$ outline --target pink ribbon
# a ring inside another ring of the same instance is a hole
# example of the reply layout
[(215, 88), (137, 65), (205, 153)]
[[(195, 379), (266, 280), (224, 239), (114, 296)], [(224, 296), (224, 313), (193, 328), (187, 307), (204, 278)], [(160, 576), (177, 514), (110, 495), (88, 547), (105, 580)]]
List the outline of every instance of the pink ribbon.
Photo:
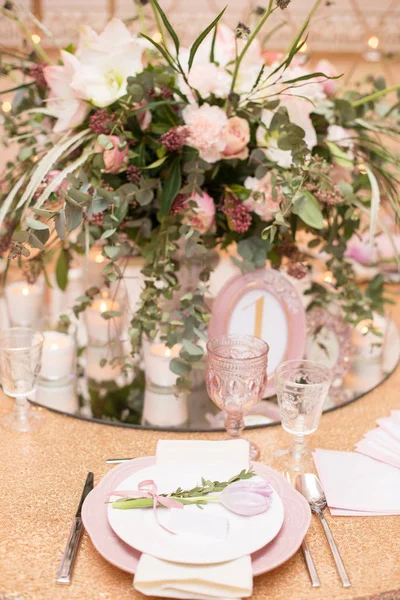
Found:
[(184, 505), (180, 502), (174, 499), (159, 495), (158, 496), (156, 483), (152, 480), (144, 480), (138, 484), (138, 490), (133, 491), (129, 490), (120, 490), (109, 493), (109, 496), (129, 497), (133, 499), (140, 498), (153, 498), (153, 510), (155, 519), (162, 528), (170, 533), (175, 534), (175, 532), (169, 529), (160, 522), (157, 515), (157, 508), (158, 504), (162, 505), (167, 508), (174, 508), (183, 509)]

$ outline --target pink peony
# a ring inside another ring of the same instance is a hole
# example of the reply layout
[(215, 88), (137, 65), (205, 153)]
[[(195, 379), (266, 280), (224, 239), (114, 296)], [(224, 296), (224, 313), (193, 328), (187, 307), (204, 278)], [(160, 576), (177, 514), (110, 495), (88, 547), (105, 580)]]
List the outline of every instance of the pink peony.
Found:
[(269, 221), (273, 219), (275, 212), (279, 211), (282, 196), (279, 193), (276, 200), (273, 199), (272, 194), (272, 190), (270, 174), (268, 172), (261, 180), (254, 177), (247, 177), (244, 183), (245, 187), (252, 190), (258, 194), (251, 195), (243, 204), (252, 212), (258, 215), (264, 221)]
[(109, 140), (113, 143), (113, 148), (109, 150), (105, 150), (100, 144), (96, 144), (95, 149), (96, 152), (103, 152), (103, 158), (105, 166), (105, 172), (112, 173), (114, 174), (119, 172), (122, 167), (124, 163), (124, 160), (128, 152), (128, 148), (127, 144), (121, 151), (118, 147), (120, 143), (120, 140), (118, 136), (109, 136)]
[[(330, 77), (334, 77), (338, 74), (334, 66), (329, 61), (325, 60), (320, 60), (317, 64), (315, 70), (317, 72), (321, 72)], [(334, 79), (321, 79), (319, 80), (322, 85), (325, 94), (330, 97), (335, 95), (338, 90), (338, 80)]]
[(195, 192), (188, 199), (188, 201), (196, 203), (196, 207), (191, 208), (188, 212), (186, 221), (202, 234), (205, 234), (212, 226), (214, 222), (215, 212), (215, 206), (213, 198), (210, 195), (203, 191), (201, 196)]
[(206, 103), (199, 107), (196, 105), (190, 105), (186, 106), (182, 113), (185, 124), (189, 127), (189, 135), (187, 140), (187, 144), (199, 150), (200, 157), (209, 163), (213, 163), (219, 160), (226, 146), (226, 136), (225, 127), (228, 122), (227, 114), (217, 106), (211, 106)]
[(58, 119), (53, 130), (56, 132), (60, 132), (79, 126), (84, 120), (89, 110), (89, 104), (80, 99), (80, 95), (72, 89), (71, 85), (76, 73), (80, 67), (79, 60), (69, 52), (61, 51), (61, 57), (63, 61), (63, 65), (51, 66), (46, 66), (43, 70), (43, 74), (50, 91), (47, 101), (47, 106), (50, 113)]
[(238, 158), (242, 160), (246, 159), (249, 153), (247, 145), (250, 140), (250, 130), (248, 122), (244, 119), (236, 116), (229, 119), (225, 128), (226, 144), (223, 154), (223, 158), (230, 159)]

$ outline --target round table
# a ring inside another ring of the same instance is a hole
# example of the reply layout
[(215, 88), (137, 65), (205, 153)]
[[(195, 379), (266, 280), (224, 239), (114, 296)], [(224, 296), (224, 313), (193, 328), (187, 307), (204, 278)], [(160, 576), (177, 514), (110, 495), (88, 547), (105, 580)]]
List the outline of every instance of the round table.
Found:
[[(133, 430), (82, 421), (43, 410), (46, 421), (41, 430), (28, 434), (17, 434), (1, 429), (0, 444), (2, 466), (0, 503), (1, 531), (0, 554), (0, 598), (28, 600), (130, 600), (144, 597), (133, 589), (131, 576), (111, 566), (95, 551), (87, 535), (83, 535), (70, 587), (55, 584), (56, 574), (87, 473), (93, 470), (96, 484), (113, 465), (105, 465), (106, 458), (154, 455), (158, 439), (218, 439), (221, 433), (193, 433), (183, 434)], [(326, 541), (320, 525), (314, 516), (307, 538), (323, 585), (318, 589), (312, 589), (301, 551), (281, 567), (255, 579), (253, 598), (284, 600), (378, 600), (400, 599), (400, 517), (332, 517), (325, 511), (353, 584), (349, 589), (342, 588)], [(398, 369), (385, 383), (366, 396), (348, 406), (323, 416), (318, 431), (310, 438), (310, 446), (351, 451), (366, 431), (374, 427), (377, 418), (389, 415), (391, 409), (400, 408), (400, 370)], [(262, 461), (273, 466), (272, 451), (287, 444), (287, 436), (280, 427), (247, 431), (247, 437), (262, 447)], [(0, 394), (0, 411), (5, 412), (11, 409), (13, 401)], [(392, 313), (400, 323), (400, 305)]]

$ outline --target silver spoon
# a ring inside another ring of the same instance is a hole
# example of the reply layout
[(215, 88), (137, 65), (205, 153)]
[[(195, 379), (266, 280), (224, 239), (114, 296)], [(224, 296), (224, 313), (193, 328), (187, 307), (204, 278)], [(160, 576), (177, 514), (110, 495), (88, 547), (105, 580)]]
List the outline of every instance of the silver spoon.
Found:
[(311, 473), (301, 475), (297, 475), (295, 488), (305, 497), (309, 504), (311, 509), (319, 518), (323, 528), (337, 567), (338, 572), (342, 582), (343, 587), (350, 587), (351, 583), (338, 549), (328, 524), (324, 516), (323, 512), (327, 505), (326, 498), (319, 479)]

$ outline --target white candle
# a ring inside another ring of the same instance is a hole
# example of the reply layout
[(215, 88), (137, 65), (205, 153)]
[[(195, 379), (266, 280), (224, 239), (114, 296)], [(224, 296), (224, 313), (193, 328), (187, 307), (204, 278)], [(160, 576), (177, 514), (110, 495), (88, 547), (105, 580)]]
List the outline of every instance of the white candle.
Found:
[(120, 303), (109, 298), (101, 298), (95, 300), (85, 312), (86, 321), (89, 340), (99, 343), (106, 344), (109, 340), (118, 338), (122, 332), (122, 316), (117, 316), (110, 319), (104, 319), (102, 315), (103, 313), (111, 311), (121, 311)]
[(178, 377), (170, 369), (170, 363), (173, 358), (178, 357), (182, 346), (177, 344), (170, 348), (163, 343), (151, 342), (145, 339), (143, 346), (144, 354), (145, 372), (147, 380), (160, 387), (171, 387), (175, 385)]
[(47, 331), (43, 332), (44, 338), (42, 356), (41, 370), (40, 374), (42, 379), (49, 380), (61, 380), (66, 379), (75, 373), (75, 343), (73, 338), (67, 334), (56, 331)]
[(182, 393), (176, 394), (172, 392), (166, 393), (161, 393), (156, 388), (147, 386), (145, 391), (142, 423), (158, 427), (176, 427), (184, 425), (188, 419), (188, 414), (187, 393)]
[[(107, 347), (95, 346), (88, 345), (86, 349), (86, 376), (88, 379), (92, 379), (96, 381), (111, 381), (116, 379), (121, 373), (121, 369), (119, 365), (114, 366), (109, 364), (110, 356)], [(100, 363), (103, 359), (107, 361), (103, 368)]]
[[(353, 331), (353, 340), (356, 351), (356, 358), (376, 359), (382, 356), (384, 337), (386, 326), (386, 320), (378, 314), (374, 314), (372, 324), (370, 320), (360, 321)], [(373, 327), (377, 331), (383, 335), (381, 336), (376, 335), (369, 330)]]
[(132, 315), (136, 312), (140, 299), (141, 292), (144, 288), (144, 277), (141, 271), (145, 264), (143, 257), (135, 257), (131, 258), (127, 266), (120, 264), (123, 275), (123, 280), (125, 287), (128, 302), (129, 314)]
[(44, 289), (39, 283), (30, 285), (25, 282), (18, 281), (7, 285), (5, 289), (5, 295), (10, 319), (12, 326), (29, 326), (36, 325), (39, 318), (43, 302), (43, 295)]
[(76, 304), (76, 299), (84, 293), (84, 275), (83, 270), (79, 267), (74, 267), (68, 270), (68, 284), (66, 290), (64, 291), (59, 288), (57, 284), (55, 275), (51, 275), (51, 282), (53, 287), (50, 290), (50, 312), (52, 320), (57, 321), (60, 315), (64, 314)]

